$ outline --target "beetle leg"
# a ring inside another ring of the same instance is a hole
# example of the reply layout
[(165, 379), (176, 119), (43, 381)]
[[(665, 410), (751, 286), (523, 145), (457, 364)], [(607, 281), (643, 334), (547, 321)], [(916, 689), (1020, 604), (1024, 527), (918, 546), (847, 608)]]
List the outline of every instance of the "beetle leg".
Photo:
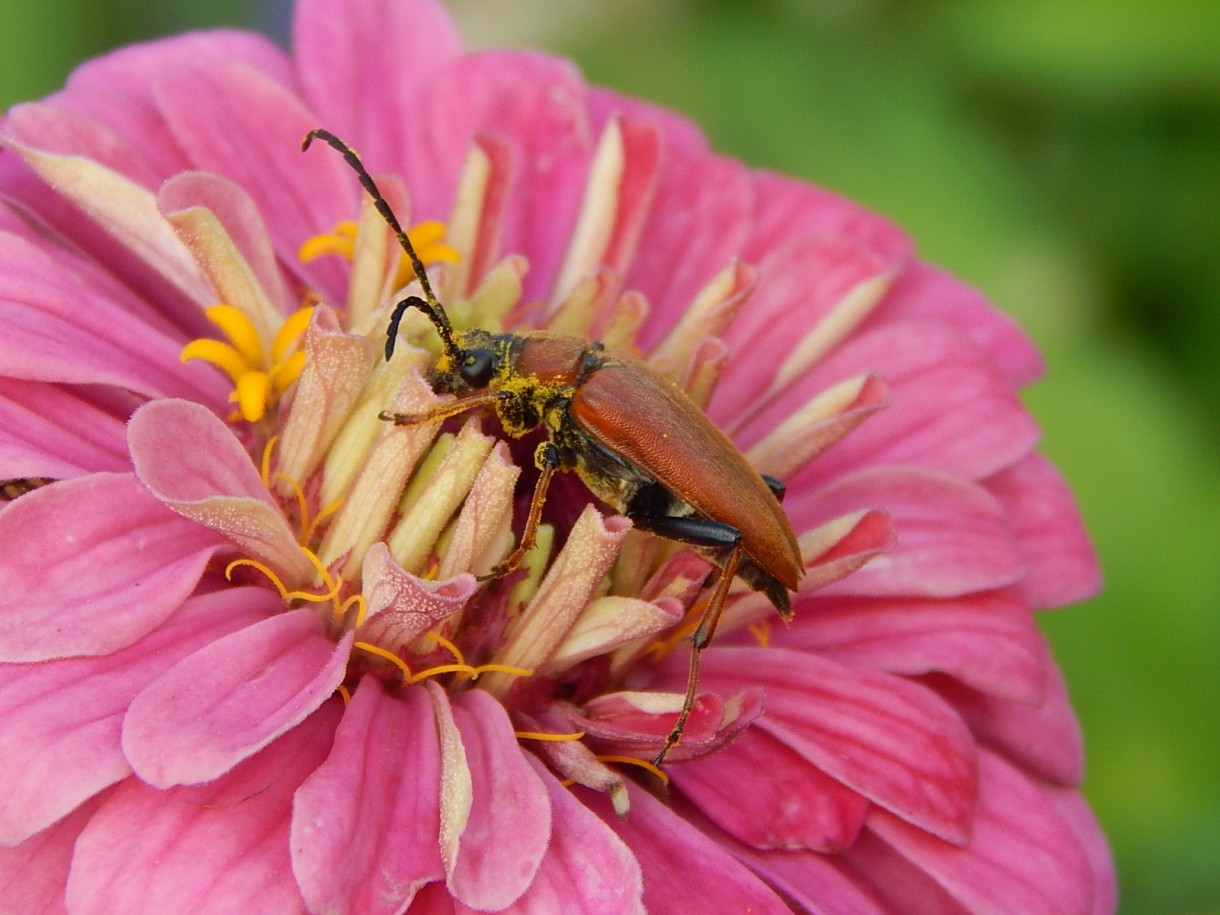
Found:
[(534, 544), (543, 506), (551, 479), (561, 465), (559, 451), (553, 442), (547, 441), (539, 444), (535, 453), (535, 464), (541, 472), (536, 483), (529, 510), (519, 543), (513, 552), (484, 575), (476, 576), (477, 580), (484, 581), (501, 577), (515, 570)]
[(688, 673), (688, 678), (681, 711), (663, 746), (652, 762), (656, 767), (662, 765), (668, 753), (680, 740), (692, 711), (698, 684), (700, 655), (710, 642), (715, 631), (742, 554), (741, 546), (739, 541), (730, 552), (721, 571), (708, 604), (692, 637), (692, 649)]
[(776, 477), (766, 474), (761, 474), (761, 478), (776, 498), (777, 501), (782, 502), (786, 493), (786, 483)]
[(425, 422), (438, 421), (481, 407), (495, 404), (498, 399), (498, 391), (487, 390), (441, 403), (421, 413), (413, 414), (406, 414), (383, 411), (379, 413), (379, 419), (399, 425), (412, 425)]

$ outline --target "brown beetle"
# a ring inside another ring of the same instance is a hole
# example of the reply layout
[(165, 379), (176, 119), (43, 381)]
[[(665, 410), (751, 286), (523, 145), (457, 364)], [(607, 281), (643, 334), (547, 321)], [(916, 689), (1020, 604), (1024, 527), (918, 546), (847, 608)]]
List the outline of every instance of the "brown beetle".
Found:
[(695, 699), (700, 653), (710, 642), (735, 575), (766, 595), (786, 622), (792, 617), (788, 592), (796, 590), (804, 570), (799, 545), (780, 503), (784, 484), (756, 472), (737, 448), (675, 384), (632, 355), (607, 352), (601, 344), (581, 337), (544, 332), (494, 334), (478, 328), (455, 333), (405, 232), (354, 151), (327, 130), (311, 130), (302, 147), (319, 138), (344, 155), (406, 253), (425, 294), (398, 301), (387, 329), (386, 358), (391, 358), (404, 312), (413, 307), (427, 315), (440, 337), (444, 351), (430, 377), (434, 390), (457, 396), (421, 415), (382, 413), (381, 418), (401, 425), (438, 420), (481, 407), (493, 407), (506, 433), (518, 438), (543, 424), (550, 436), (534, 453), (539, 475), (518, 547), (486, 577), (499, 577), (515, 568), (533, 544), (548, 486), (556, 470), (575, 472), (594, 495), (632, 520), (636, 527), (694, 547), (719, 567), (716, 583), (695, 632), (686, 692), (678, 719), (653, 763), (659, 765), (681, 736)]

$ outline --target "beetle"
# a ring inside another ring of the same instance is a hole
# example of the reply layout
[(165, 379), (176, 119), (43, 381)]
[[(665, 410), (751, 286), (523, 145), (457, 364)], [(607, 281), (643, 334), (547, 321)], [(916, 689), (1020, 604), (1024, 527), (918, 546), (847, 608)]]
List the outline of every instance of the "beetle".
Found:
[(759, 474), (731, 441), (675, 383), (629, 353), (609, 352), (602, 344), (577, 336), (538, 331), (520, 334), (492, 333), (479, 327), (455, 333), (410, 240), (356, 153), (331, 132), (316, 128), (305, 137), (303, 149), (319, 138), (338, 151), (352, 168), (411, 262), (424, 296), (410, 295), (395, 304), (387, 330), (385, 359), (392, 358), (402, 318), (410, 308), (423, 312), (438, 333), (443, 351), (429, 379), (434, 390), (456, 396), (420, 414), (380, 413), (380, 419), (402, 425), (439, 420), (478, 408), (493, 408), (506, 434), (518, 438), (543, 425), (549, 437), (534, 452), (539, 474), (518, 546), (484, 578), (499, 577), (515, 569), (532, 546), (551, 479), (556, 472), (573, 472), (597, 498), (630, 519), (637, 528), (691, 546), (713, 563), (715, 583), (692, 639), (693, 646), (682, 709), (653, 764), (659, 766), (680, 738), (695, 702), (700, 655), (712, 638), (734, 576), (766, 596), (786, 622), (793, 616), (788, 592), (797, 590), (804, 568), (800, 547), (781, 504), (783, 483)]

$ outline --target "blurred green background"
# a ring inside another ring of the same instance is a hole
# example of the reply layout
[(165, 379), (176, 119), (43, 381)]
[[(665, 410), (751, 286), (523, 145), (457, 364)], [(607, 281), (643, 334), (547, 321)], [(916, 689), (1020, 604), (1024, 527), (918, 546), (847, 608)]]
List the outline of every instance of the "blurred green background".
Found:
[[(1220, 913), (1220, 461), (1220, 371), (1220, 5), (1212, 0), (1038, 0), (1011, 4), (946, 0), (902, 4), (883, 0), (645, 2), (641, 0), (450, 0), (469, 44), (542, 46), (575, 58), (592, 80), (678, 108), (702, 123), (718, 147), (758, 165), (799, 175), (842, 192), (894, 218), (919, 239), (923, 254), (973, 283), (1022, 321), (1048, 357), (1049, 375), (1026, 396), (1045, 429), (1045, 449), (1072, 481), (1104, 561), (1108, 590), (1084, 606), (1044, 615), (1084, 726), (1089, 752), (1088, 793), (1115, 846), (1123, 913)], [(120, 43), (188, 28), (230, 23), (285, 34), (286, 4), (137, 0), (0, 0), (0, 105), (53, 92), (74, 63)]]

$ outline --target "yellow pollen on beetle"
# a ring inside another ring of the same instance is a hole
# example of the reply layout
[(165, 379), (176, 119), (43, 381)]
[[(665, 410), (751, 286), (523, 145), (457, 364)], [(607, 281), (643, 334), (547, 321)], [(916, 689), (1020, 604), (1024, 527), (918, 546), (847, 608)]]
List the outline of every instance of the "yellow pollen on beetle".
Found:
[(197, 359), (210, 363), (227, 374), (235, 388), (229, 399), (238, 406), (230, 421), (241, 419), (251, 423), (259, 421), (302, 372), (306, 356), (299, 342), (310, 321), (313, 307), (301, 308), (285, 319), (268, 348), (260, 337), (254, 324), (244, 311), (223, 303), (208, 308), (205, 314), (229, 342), (211, 338), (196, 339), (186, 345), (179, 356), (182, 362)]

